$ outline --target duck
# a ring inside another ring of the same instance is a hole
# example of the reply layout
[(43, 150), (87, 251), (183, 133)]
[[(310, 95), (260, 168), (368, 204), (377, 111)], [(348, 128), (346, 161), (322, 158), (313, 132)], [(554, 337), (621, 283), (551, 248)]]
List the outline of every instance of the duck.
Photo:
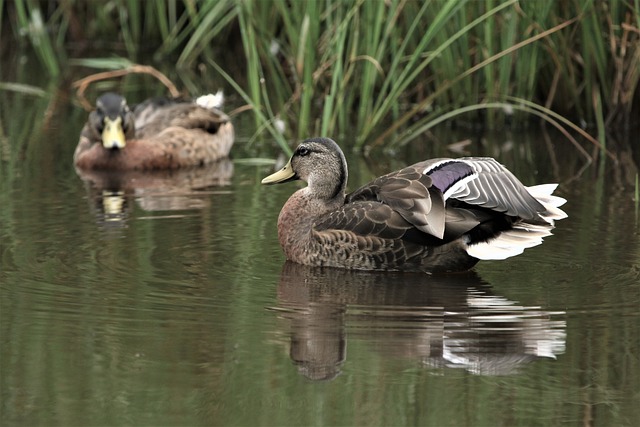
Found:
[(234, 141), (234, 128), (229, 117), (210, 103), (212, 95), (200, 97), (194, 101), (190, 100), (159, 98), (148, 99), (133, 109), (129, 107), (125, 98), (117, 93), (107, 92), (97, 98), (95, 110), (90, 113), (87, 121), (82, 130), (74, 155), (74, 165), (81, 170), (113, 170), (118, 171), (135, 170), (139, 171), (156, 170), (166, 170), (205, 165), (227, 157)]
[(291, 195), (282, 208), (277, 221), (278, 240), (287, 259), (296, 263), (313, 266), (380, 271), (406, 271), (432, 273), (468, 271), (481, 260), (501, 260), (521, 254), (525, 249), (541, 244), (543, 238), (550, 235), (556, 221), (568, 216), (560, 207), (567, 201), (553, 194), (558, 184), (525, 186), (505, 167), (491, 157), (439, 158), (422, 161), (379, 177), (350, 193), (346, 192), (348, 172), (346, 159), (339, 145), (331, 139), (319, 137), (305, 140), (299, 144), (284, 167), (263, 179), (262, 184), (269, 185), (301, 180), (308, 184)]

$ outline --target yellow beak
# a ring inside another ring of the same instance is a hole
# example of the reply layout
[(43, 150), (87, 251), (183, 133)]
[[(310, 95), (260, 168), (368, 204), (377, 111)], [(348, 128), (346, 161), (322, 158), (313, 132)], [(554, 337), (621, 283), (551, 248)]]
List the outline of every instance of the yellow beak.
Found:
[(274, 184), (281, 183), (297, 179), (297, 177), (291, 166), (291, 159), (281, 170), (280, 170), (264, 178), (261, 182), (263, 184)]
[(102, 140), (104, 148), (109, 149), (115, 148), (120, 149), (124, 148), (126, 144), (124, 132), (122, 126), (122, 121), (121, 117), (117, 117), (113, 122), (109, 117), (105, 117), (104, 122), (104, 129), (102, 133)]

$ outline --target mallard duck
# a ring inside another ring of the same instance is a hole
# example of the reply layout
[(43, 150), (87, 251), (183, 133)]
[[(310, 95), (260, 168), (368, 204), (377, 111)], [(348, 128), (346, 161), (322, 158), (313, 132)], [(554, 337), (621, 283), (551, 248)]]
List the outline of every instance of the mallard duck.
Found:
[(262, 180), (262, 184), (275, 184), (301, 179), (309, 185), (295, 192), (284, 205), (278, 219), (278, 236), (286, 258), (301, 264), (365, 270), (393, 270), (435, 272), (467, 271), (480, 260), (503, 259), (522, 253), (524, 249), (540, 244), (554, 226), (554, 221), (568, 216), (559, 207), (567, 201), (552, 194), (558, 184), (549, 184), (526, 187), (509, 171), (494, 159), (485, 157), (446, 158), (427, 160), (377, 178), (347, 195), (347, 163), (341, 148), (327, 137), (304, 140), (297, 148), (284, 168)]
[(155, 99), (147, 100), (131, 111), (124, 97), (114, 93), (105, 93), (97, 99), (96, 108), (90, 115), (82, 131), (74, 156), (74, 163), (79, 169), (96, 170), (148, 170), (171, 169), (207, 164), (227, 156), (234, 140), (234, 130), (229, 117), (216, 108), (194, 102), (164, 99)]

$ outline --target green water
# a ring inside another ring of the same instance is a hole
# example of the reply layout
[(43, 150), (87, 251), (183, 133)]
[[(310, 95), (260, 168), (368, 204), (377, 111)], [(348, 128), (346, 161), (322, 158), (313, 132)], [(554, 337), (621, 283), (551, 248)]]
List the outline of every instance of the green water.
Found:
[[(484, 426), (507, 425), (635, 425), (640, 417), (640, 248), (637, 212), (627, 178), (610, 163), (590, 166), (580, 173), (580, 158), (562, 136), (552, 135), (549, 144), (536, 144), (541, 135), (480, 138), (467, 148), (475, 155), (495, 155), (528, 184), (558, 180), (568, 216), (542, 245), (506, 261), (480, 263), (472, 273), (442, 277), (320, 270), (285, 263), (277, 241), (275, 222), (280, 208), (297, 184), (263, 187), (258, 183), (273, 167), (248, 163), (247, 158), (279, 155), (275, 146), (249, 145), (250, 125), (236, 122), (239, 136), (233, 159), (198, 172), (130, 177), (77, 176), (70, 159), (86, 114), (63, 97), (49, 116), (47, 101), (12, 94), (1, 101), (3, 130), (0, 196), (0, 425), (14, 426), (381, 425)], [(430, 155), (456, 155), (443, 149), (416, 147), (395, 156), (366, 161), (348, 153), (353, 187), (375, 175)]]

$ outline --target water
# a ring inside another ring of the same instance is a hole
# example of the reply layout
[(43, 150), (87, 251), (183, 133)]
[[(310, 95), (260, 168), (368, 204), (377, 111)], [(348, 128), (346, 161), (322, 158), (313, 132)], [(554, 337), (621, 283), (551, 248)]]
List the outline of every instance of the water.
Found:
[[(570, 200), (565, 209), (569, 215), (543, 244), (507, 261), (482, 262), (471, 273), (437, 277), (315, 269), (284, 262), (277, 240), (275, 223), (279, 209), (297, 185), (262, 187), (258, 182), (272, 169), (241, 160), (248, 157), (277, 156), (277, 149), (252, 147), (241, 137), (254, 132), (241, 123), (234, 158), (201, 171), (148, 175), (111, 176), (98, 174), (78, 176), (70, 161), (85, 114), (67, 102), (61, 102), (52, 118), (44, 114), (46, 102), (13, 95), (3, 101), (4, 140), (0, 200), (0, 354), (0, 424), (33, 426), (128, 425), (451, 425), (635, 425), (640, 417), (640, 251), (637, 210), (627, 178), (609, 164), (590, 166), (580, 174), (580, 158), (562, 137), (552, 136), (554, 150), (518, 135), (515, 147), (499, 135), (471, 146), (477, 155), (496, 155), (528, 184), (561, 180), (560, 194)], [(349, 154), (352, 186), (416, 159), (452, 153), (413, 147), (395, 157), (367, 162)]]

